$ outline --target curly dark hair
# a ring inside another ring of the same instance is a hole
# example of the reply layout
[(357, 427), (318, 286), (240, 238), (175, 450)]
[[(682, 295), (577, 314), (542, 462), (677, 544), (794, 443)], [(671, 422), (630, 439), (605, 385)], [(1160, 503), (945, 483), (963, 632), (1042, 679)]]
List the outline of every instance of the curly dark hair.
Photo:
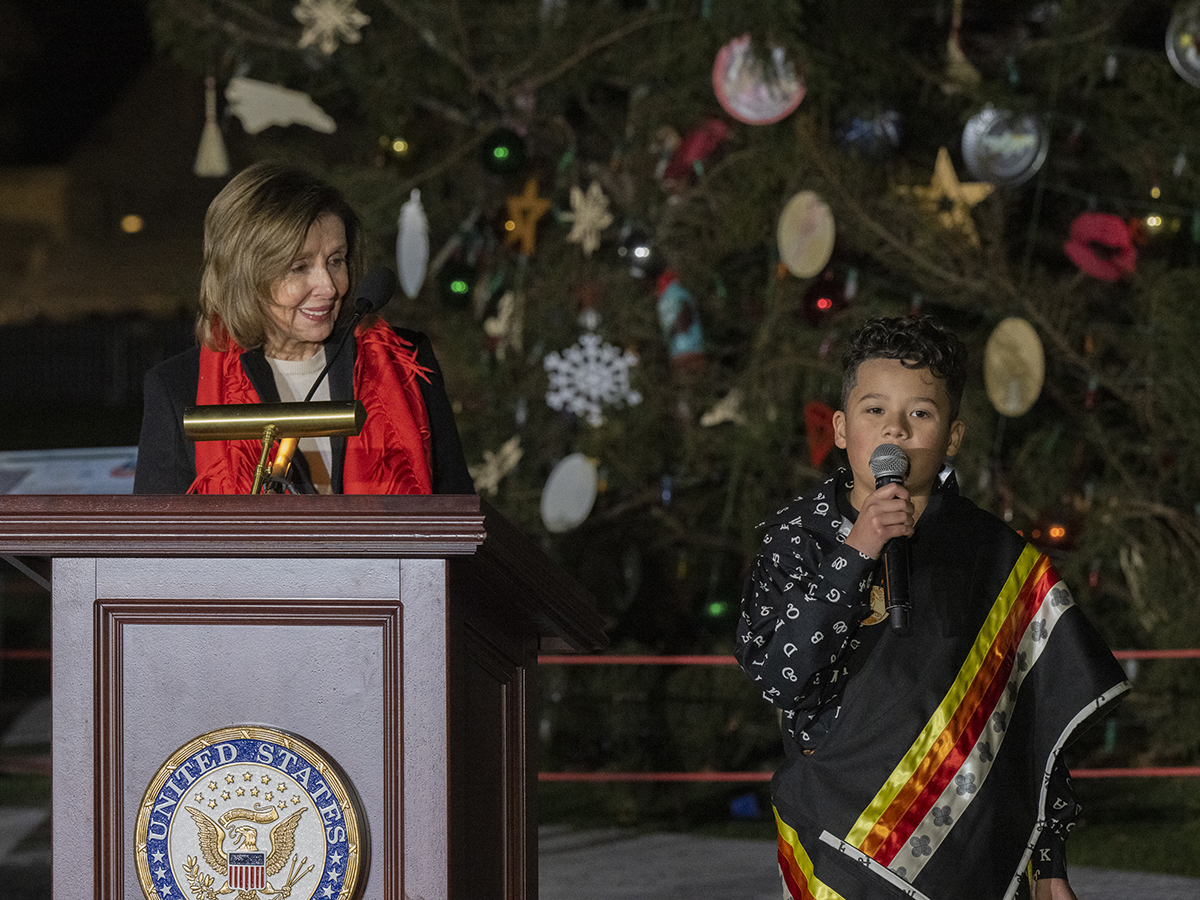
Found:
[(912, 369), (928, 368), (933, 375), (944, 380), (950, 403), (951, 420), (957, 419), (967, 376), (967, 347), (957, 336), (929, 316), (898, 318), (874, 318), (865, 322), (853, 336), (842, 360), (844, 370), (841, 403), (844, 410), (857, 380), (858, 367), (865, 361), (873, 359), (899, 359), (905, 367)]

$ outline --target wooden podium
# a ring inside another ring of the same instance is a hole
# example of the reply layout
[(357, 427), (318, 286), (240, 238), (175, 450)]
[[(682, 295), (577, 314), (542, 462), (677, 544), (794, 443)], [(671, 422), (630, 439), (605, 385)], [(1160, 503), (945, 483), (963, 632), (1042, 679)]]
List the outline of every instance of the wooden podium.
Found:
[(135, 900), (143, 896), (135, 868), (135, 823), (144, 790), (172, 753), (198, 735), (231, 725), (259, 725), (300, 735), (337, 761), (359, 794), (371, 834), (364, 897), (391, 900), (472, 900), (537, 897), (536, 784), (536, 655), (542, 643), (584, 651), (602, 647), (606, 638), (590, 597), (507, 521), (474, 495), (421, 497), (343, 496), (53, 496), (0, 498), (0, 553), (53, 557), (53, 895)]

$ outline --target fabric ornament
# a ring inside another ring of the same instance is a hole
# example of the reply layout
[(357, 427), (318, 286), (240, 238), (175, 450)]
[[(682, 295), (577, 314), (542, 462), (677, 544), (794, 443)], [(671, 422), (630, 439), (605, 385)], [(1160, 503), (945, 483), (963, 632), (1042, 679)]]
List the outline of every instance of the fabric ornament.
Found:
[(835, 445), (835, 438), (833, 422), (834, 410), (826, 404), (818, 401), (810, 401), (804, 408), (806, 438), (810, 452), (810, 461), (813, 468), (819, 468), (825, 461)]
[(660, 326), (669, 349), (672, 366), (678, 368), (690, 368), (702, 365), (705, 361), (703, 349), (703, 334), (697, 304), (693, 295), (681, 283), (676, 273), (667, 269), (658, 278), (656, 291), (657, 299), (657, 314)]
[(710, 118), (678, 140), (662, 173), (662, 180), (669, 182), (681, 181), (695, 173), (699, 165), (713, 153), (727, 140), (730, 129), (728, 123), (720, 119)]
[(506, 234), (504, 243), (518, 246), (520, 252), (527, 256), (532, 255), (536, 246), (536, 222), (550, 208), (550, 201), (538, 196), (537, 179), (531, 178), (527, 180), (522, 194), (508, 197), (507, 204), (509, 219), (505, 224)]
[(231, 113), (239, 118), (247, 134), (256, 134), (271, 126), (301, 124), (322, 133), (333, 133), (336, 129), (336, 122), (305, 93), (269, 83), (243, 77), (235, 77), (230, 80), (224, 93)]
[(326, 56), (331, 56), (337, 49), (340, 41), (347, 43), (358, 43), (361, 39), (360, 29), (371, 21), (369, 17), (357, 9), (355, 0), (301, 0), (293, 9), (293, 16), (305, 27), (297, 46), (302, 50), (314, 45)]
[(408, 298), (413, 299), (418, 295), (425, 278), (429, 260), (428, 220), (420, 200), (420, 190), (413, 189), (408, 200), (402, 205), (399, 216), (396, 249), (397, 269), (401, 287)]
[(613, 216), (609, 209), (609, 201), (598, 182), (593, 180), (585, 193), (577, 186), (572, 186), (570, 193), (571, 212), (561, 214), (562, 220), (573, 223), (567, 238), (569, 242), (579, 243), (585, 255), (590, 256), (599, 247), (601, 234), (613, 221)]
[(205, 98), (206, 116), (201, 140), (193, 170), (198, 177), (222, 177), (229, 174), (230, 168), (228, 157), (216, 116), (216, 97), (215, 78), (209, 75), (205, 80)]
[(1076, 217), (1071, 226), (1068, 240), (1064, 244), (1064, 250), (1073, 263), (1085, 274), (1106, 281), (1116, 281), (1136, 270), (1137, 252), (1127, 224), (1117, 215), (1105, 213), (1085, 212)]
[(984, 182), (963, 183), (958, 180), (948, 149), (942, 146), (938, 152), (931, 183), (927, 186), (906, 186), (899, 188), (900, 192), (914, 196), (930, 211), (936, 213), (939, 223), (945, 228), (955, 228), (963, 232), (971, 246), (979, 246), (980, 241), (971, 213), (972, 208), (992, 193), (994, 185)]
[(498, 451), (483, 450), (484, 462), (476, 466), (468, 466), (468, 470), (473, 480), (477, 493), (486, 493), (490, 496), (495, 496), (498, 492), (500, 481), (514, 470), (523, 456), (520, 435), (514, 435), (503, 444)]

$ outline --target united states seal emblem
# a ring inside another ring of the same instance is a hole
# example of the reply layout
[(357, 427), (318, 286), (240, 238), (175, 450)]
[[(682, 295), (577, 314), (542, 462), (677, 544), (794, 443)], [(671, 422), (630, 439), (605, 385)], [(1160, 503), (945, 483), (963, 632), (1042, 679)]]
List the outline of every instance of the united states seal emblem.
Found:
[(260, 726), (233, 726), (202, 734), (175, 751), (152, 778), (139, 807), (136, 830), (136, 862), (140, 884), (148, 900), (265, 900), (293, 898), (300, 900), (351, 900), (359, 894), (367, 869), (368, 845), (366, 819), (352, 785), (334, 761), (304, 739), (292, 734)]

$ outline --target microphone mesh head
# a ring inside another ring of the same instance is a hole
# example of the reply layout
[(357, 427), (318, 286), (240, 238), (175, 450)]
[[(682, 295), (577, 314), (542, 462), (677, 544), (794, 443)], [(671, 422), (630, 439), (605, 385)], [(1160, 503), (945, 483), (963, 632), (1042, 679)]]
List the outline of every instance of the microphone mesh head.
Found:
[(877, 479), (887, 477), (906, 477), (909, 467), (909, 460), (904, 450), (895, 444), (882, 444), (875, 449), (870, 457), (869, 464), (872, 472)]
[(396, 288), (397, 278), (390, 268), (380, 266), (372, 269), (365, 273), (355, 291), (356, 309), (365, 306), (364, 312), (377, 312), (389, 302)]

